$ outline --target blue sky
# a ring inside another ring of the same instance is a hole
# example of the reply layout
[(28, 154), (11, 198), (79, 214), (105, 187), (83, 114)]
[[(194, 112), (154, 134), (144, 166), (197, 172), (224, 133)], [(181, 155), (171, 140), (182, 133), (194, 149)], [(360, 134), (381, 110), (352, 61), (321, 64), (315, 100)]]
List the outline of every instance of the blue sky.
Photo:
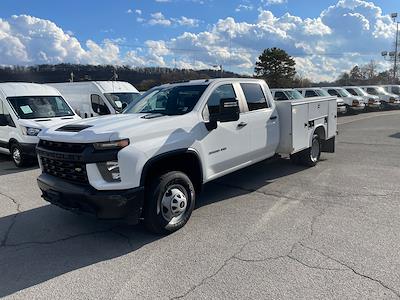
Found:
[[(361, 0), (328, 0), (324, 1), (306, 0), (157, 0), (80, 1), (76, 0), (60, 1), (2, 0), (0, 4), (0, 65), (70, 62), (127, 64), (133, 66), (171, 66), (197, 68), (209, 67), (215, 64), (222, 64), (228, 69), (243, 73), (251, 73), (258, 53), (267, 47), (277, 46), (283, 48), (296, 57), (299, 73), (303, 76), (314, 78), (318, 76), (327, 79), (332, 79), (355, 63), (363, 64), (372, 59), (379, 60), (379, 52), (391, 47), (394, 37), (394, 28), (388, 14), (400, 8), (397, 0), (377, 0), (372, 2)], [(382, 61), (382, 68), (387, 66)]]

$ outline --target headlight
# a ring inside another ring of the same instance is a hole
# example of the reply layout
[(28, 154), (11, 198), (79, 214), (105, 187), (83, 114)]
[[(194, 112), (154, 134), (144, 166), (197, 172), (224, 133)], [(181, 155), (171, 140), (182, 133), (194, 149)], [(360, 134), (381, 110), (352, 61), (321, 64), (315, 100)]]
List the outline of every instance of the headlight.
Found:
[(96, 150), (108, 150), (121, 149), (129, 145), (129, 139), (125, 139), (121, 140), (108, 142), (104, 142), (94, 143), (93, 145)]
[(374, 104), (375, 102), (379, 102), (375, 100), (376, 99), (370, 98), (368, 102), (370, 104)]
[(100, 173), (105, 181), (110, 182), (120, 182), (121, 180), (120, 172), (119, 167), (118, 161), (107, 161), (109, 162), (105, 162), (99, 163), (97, 164), (99, 169)]
[(390, 103), (394, 103), (396, 99), (394, 97), (390, 97), (389, 101)]
[(29, 127), (24, 127), (24, 134), (30, 136), (36, 136), (40, 133), (41, 129), (37, 128)]
[(358, 106), (359, 105), (359, 101), (357, 100), (353, 100), (352, 103), (353, 106)]

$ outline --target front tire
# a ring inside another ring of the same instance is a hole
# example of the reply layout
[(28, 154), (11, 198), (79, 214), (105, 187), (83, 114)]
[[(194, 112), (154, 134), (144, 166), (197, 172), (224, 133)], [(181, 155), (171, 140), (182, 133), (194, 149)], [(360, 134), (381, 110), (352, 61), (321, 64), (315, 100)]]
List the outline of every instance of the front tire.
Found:
[(25, 166), (28, 165), (29, 161), (27, 157), (23, 154), (21, 146), (17, 143), (13, 143), (10, 148), (10, 151), (12, 159), (16, 167), (20, 168)]
[(144, 213), (144, 222), (147, 229), (155, 233), (162, 234), (166, 234), (174, 232), (180, 229), (188, 222), (195, 205), (195, 189), (189, 177), (181, 171), (171, 171), (156, 177), (150, 184), (146, 191), (146, 195)]

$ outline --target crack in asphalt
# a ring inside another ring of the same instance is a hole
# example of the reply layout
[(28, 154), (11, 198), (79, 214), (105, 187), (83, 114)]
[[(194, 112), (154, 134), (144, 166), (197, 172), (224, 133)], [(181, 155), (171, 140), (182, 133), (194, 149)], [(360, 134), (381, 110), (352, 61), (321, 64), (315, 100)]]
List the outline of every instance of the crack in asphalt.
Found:
[(17, 217), (20, 212), (21, 214), (20, 204), (16, 199), (10, 196), (5, 194), (2, 192), (0, 192), (0, 195), (12, 201), (16, 208), (17, 213), (12, 216), (12, 219), (10, 224), (6, 231), (4, 236), (0, 244), (0, 247), (2, 247), (6, 246), (9, 235), (16, 222)]
[(252, 242), (253, 241), (248, 241), (240, 247), (240, 249), (232, 255), (226, 259), (224, 261), (222, 264), (216, 271), (209, 275), (205, 277), (197, 284), (196, 284), (189, 289), (187, 291), (180, 295), (170, 298), (170, 300), (178, 299), (182, 299), (201, 286), (208, 280), (214, 277), (219, 274), (223, 268), (227, 266), (229, 262), (236, 258), (234, 257), (238, 255), (239, 255), (248, 244)]
[(380, 280), (372, 277), (368, 275), (362, 273), (358, 271), (353, 267), (352, 267), (340, 260), (330, 256), (318, 249), (311, 247), (305, 245), (300, 242), (299, 244), (303, 247), (310, 250), (317, 252), (328, 259), (332, 260), (346, 268), (351, 271), (355, 274), (359, 276), (372, 281), (378, 284), (389, 291), (395, 295), (400, 299), (400, 292), (389, 286), (387, 284)]

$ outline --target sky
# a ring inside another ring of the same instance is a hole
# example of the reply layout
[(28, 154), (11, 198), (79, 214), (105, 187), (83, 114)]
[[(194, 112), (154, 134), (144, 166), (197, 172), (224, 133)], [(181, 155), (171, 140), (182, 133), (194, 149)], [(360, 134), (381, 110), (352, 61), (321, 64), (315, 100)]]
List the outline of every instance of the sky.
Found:
[(389, 14), (393, 12), (400, 12), (400, 2), (396, 0), (247, 0), (129, 0), (100, 1), (88, 0), (51, 1), (47, 0), (0, 0), (0, 65), (24, 65), (68, 63), (128, 65), (132, 67), (156, 66), (201, 69), (221, 65), (226, 70), (252, 75), (257, 58), (265, 48), (276, 47), (282, 48), (295, 58), (298, 74), (316, 81), (333, 80), (356, 64), (365, 64), (374, 59), (382, 70), (389, 66), (379, 53), (393, 48), (396, 27)]

